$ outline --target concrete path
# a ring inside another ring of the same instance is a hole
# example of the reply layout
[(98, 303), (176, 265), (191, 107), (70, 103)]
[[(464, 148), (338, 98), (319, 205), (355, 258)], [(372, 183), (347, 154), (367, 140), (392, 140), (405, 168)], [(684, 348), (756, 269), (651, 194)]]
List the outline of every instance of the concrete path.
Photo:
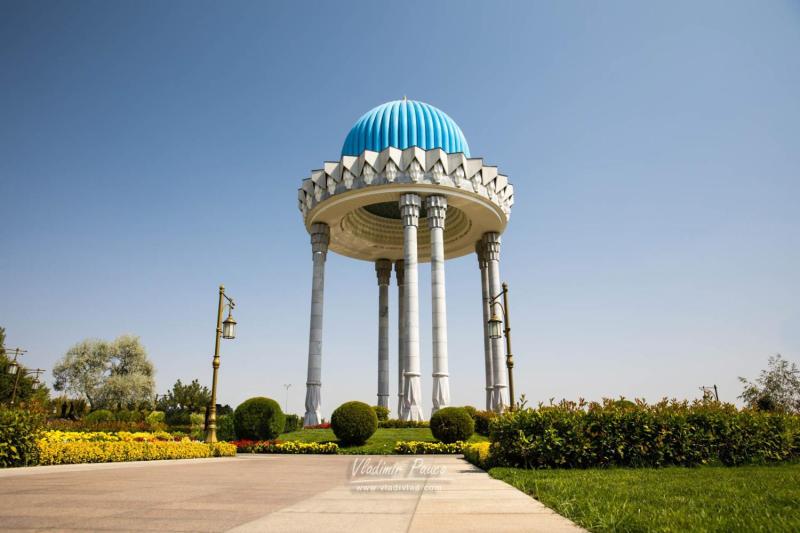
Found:
[(242, 455), (235, 458), (43, 467), (0, 470), (0, 530), (117, 531), (181, 531), (368, 532), (450, 531), (467, 532), (553, 532), (582, 531), (575, 525), (519, 491), (454, 456), (348, 456)]

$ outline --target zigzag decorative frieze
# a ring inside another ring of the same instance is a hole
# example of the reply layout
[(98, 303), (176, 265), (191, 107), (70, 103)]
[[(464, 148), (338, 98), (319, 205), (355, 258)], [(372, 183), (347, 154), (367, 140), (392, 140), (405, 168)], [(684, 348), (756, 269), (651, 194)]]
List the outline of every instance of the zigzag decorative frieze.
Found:
[(312, 171), (311, 176), (303, 181), (298, 193), (298, 206), (304, 217), (318, 204), (335, 195), (359, 188), (396, 183), (429, 184), (453, 188), (477, 194), (497, 204), (509, 219), (514, 200), (513, 187), (506, 176), (499, 174), (496, 166), (484, 166), (482, 158), (468, 158), (460, 153), (449, 154), (438, 148), (429, 150), (412, 147), (402, 150), (390, 147), (380, 152), (364, 151), (360, 156), (343, 156), (339, 162), (325, 162), (322, 170)]

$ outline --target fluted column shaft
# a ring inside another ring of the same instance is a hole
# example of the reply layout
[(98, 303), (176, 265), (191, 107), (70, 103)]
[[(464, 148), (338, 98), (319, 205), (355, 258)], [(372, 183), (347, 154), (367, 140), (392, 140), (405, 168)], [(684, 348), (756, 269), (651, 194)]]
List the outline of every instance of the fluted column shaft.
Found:
[(489, 334), (489, 327), (488, 322), (490, 318), (490, 296), (488, 270), (488, 266), (482, 241), (476, 242), (476, 254), (478, 258), (481, 279), (482, 299), (483, 327), (483, 332), (485, 363), (485, 393), (486, 391), (485, 406), (485, 410), (492, 410), (494, 406), (493, 392), (494, 388), (492, 348), (492, 343)]
[(328, 224), (316, 223), (310, 227), (313, 267), (308, 357), (307, 384), (305, 407), (304, 425), (318, 425), (322, 419), (321, 410), (321, 366), (323, 321), (324, 283), (324, 270), (330, 235)]
[(404, 375), (406, 367), (405, 338), (406, 334), (404, 304), (404, 260), (399, 260), (395, 262), (395, 271), (398, 289), (398, 393), (397, 416), (400, 419), (403, 411), (404, 391)]
[[(492, 339), (492, 352), (494, 389), (493, 393), (494, 411), (503, 412), (509, 405), (507, 386), (507, 372), (505, 364), (505, 349), (502, 338)], [(499, 265), (501, 240), (499, 232), (487, 232), (483, 237), (488, 269), (489, 291), (492, 298), (501, 294), (502, 288), (500, 280)], [(494, 308), (498, 311), (498, 315), (502, 315), (500, 307), (495, 304)]]
[(406, 369), (404, 373), (404, 397), (402, 419), (419, 421), (424, 418), (421, 406), (421, 395), (419, 329), (418, 272), (417, 233), (421, 200), (419, 195), (411, 193), (401, 195), (400, 202), (401, 215), (404, 232), (404, 309), (406, 329), (405, 349), (406, 355)]
[(389, 390), (389, 286), (392, 267), (391, 261), (383, 259), (376, 261), (375, 268), (378, 280), (379, 291), (378, 350), (378, 401), (377, 405), (388, 409)]
[(446, 304), (444, 241), (444, 230), (446, 218), (447, 204), (446, 197), (441, 195), (433, 195), (426, 198), (427, 220), (430, 232), (431, 248), (431, 284), (432, 306), (432, 353), (433, 371), (432, 408), (431, 415), (442, 408), (450, 406), (450, 399), (448, 363), (447, 315)]

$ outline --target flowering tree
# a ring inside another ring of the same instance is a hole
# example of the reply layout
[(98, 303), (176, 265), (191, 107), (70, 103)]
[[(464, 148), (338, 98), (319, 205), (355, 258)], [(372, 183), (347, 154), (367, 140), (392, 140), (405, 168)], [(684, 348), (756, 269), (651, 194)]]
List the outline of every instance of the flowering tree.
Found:
[(130, 335), (122, 335), (112, 342), (95, 339), (88, 339), (75, 344), (54, 367), (55, 389), (85, 397), (93, 409), (106, 408), (137, 407), (150, 404), (154, 396), (154, 376), (155, 370), (138, 338)]

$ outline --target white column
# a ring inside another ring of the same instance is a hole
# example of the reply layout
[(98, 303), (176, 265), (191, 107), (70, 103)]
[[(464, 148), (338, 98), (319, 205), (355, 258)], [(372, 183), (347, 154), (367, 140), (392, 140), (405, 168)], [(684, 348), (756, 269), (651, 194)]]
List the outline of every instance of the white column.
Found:
[(489, 289), (488, 266), (482, 241), (476, 242), (476, 253), (478, 260), (481, 278), (482, 300), (483, 332), (485, 363), (485, 385), (486, 397), (485, 410), (492, 410), (494, 405), (493, 392), (494, 388), (493, 373), (493, 368), (492, 345), (489, 335), (489, 330), (488, 321), (490, 317), (489, 302), (490, 300)]
[(307, 384), (305, 407), (304, 425), (318, 425), (321, 420), (321, 364), (323, 320), (324, 271), (330, 233), (328, 225), (323, 223), (314, 223), (310, 229), (313, 264), (313, 273), (309, 339)]
[[(502, 412), (508, 407), (509, 403), (507, 387), (507, 372), (505, 364), (505, 351), (502, 337), (497, 339), (492, 339), (493, 372), (494, 384), (493, 405), (495, 412)], [(489, 289), (492, 298), (500, 294), (502, 290), (499, 271), (499, 265), (501, 238), (499, 233), (493, 232), (487, 232), (483, 237), (488, 269)], [(500, 307), (495, 305), (491, 311), (497, 311), (497, 315), (502, 315)]]
[(397, 418), (400, 419), (403, 411), (404, 391), (404, 375), (406, 367), (406, 355), (404, 346), (406, 331), (405, 325), (404, 298), (404, 260), (399, 260), (395, 262), (395, 271), (398, 289), (398, 393)]
[(378, 350), (378, 401), (377, 405), (388, 409), (389, 393), (389, 292), (389, 286), (392, 267), (391, 261), (386, 259), (376, 260), (375, 267), (378, 280), (379, 291)]
[(421, 201), (419, 195), (411, 193), (402, 195), (399, 201), (404, 232), (404, 266), (405, 270), (404, 289), (404, 307), (406, 330), (405, 342), (406, 362), (406, 369), (404, 373), (404, 395), (402, 419), (419, 421), (425, 419), (421, 407), (420, 351), (419, 340), (418, 264), (417, 243), (417, 230)]
[(447, 321), (445, 279), (444, 234), (447, 206), (446, 197), (441, 195), (433, 195), (426, 198), (425, 204), (427, 212), (427, 219), (430, 232), (431, 248), (432, 332), (432, 339), (433, 343), (432, 356), (433, 362), (432, 414), (442, 408), (450, 406), (450, 398), (448, 364)]

